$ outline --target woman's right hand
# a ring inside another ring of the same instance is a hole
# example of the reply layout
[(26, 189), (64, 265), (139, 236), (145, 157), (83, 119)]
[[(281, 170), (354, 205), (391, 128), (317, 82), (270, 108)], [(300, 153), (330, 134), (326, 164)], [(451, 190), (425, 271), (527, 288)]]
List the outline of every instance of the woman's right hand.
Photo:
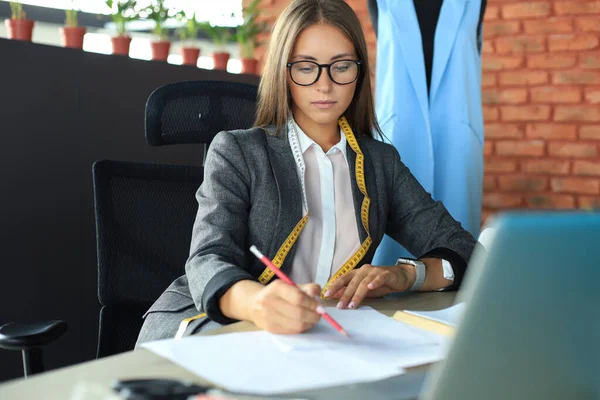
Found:
[(258, 327), (269, 332), (279, 334), (294, 334), (303, 332), (311, 328), (319, 321), (320, 317), (316, 310), (319, 304), (316, 299), (321, 291), (320, 285), (314, 284), (298, 285), (298, 287), (291, 286), (280, 280), (276, 280), (270, 284), (266, 286), (252, 296), (250, 304), (250, 320)]

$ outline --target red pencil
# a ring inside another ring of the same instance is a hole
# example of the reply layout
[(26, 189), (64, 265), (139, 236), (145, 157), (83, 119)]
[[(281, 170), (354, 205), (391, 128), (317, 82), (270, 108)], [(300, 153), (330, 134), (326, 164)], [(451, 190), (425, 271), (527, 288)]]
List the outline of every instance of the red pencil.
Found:
[[(263, 255), (254, 245), (250, 247), (250, 251), (268, 268), (284, 282), (297, 288), (297, 286), (285, 273), (275, 266), (269, 258)], [(338, 331), (345, 336), (349, 337), (346, 331), (330, 316), (326, 313), (324, 308), (319, 305), (316, 310), (317, 312)]]

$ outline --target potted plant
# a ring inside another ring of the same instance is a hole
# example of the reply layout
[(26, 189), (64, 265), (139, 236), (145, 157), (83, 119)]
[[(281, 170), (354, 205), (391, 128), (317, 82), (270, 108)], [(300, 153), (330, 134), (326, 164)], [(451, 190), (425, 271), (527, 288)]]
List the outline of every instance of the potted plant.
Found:
[(171, 14), (171, 9), (165, 7), (165, 0), (153, 0), (151, 5), (145, 8), (141, 13), (146, 18), (154, 21), (155, 25), (153, 32), (159, 39), (151, 42), (152, 54), (152, 60), (163, 61), (167, 60), (169, 53), (171, 44), (167, 28), (165, 26), (166, 21), (172, 16), (176, 16)]
[(180, 49), (183, 60), (182, 64), (187, 65), (196, 66), (197, 64), (200, 53), (200, 49), (191, 43), (193, 40), (197, 39), (198, 33), (201, 28), (201, 24), (196, 20), (196, 12), (189, 18), (183, 11), (178, 15), (178, 19), (184, 21), (184, 26), (179, 31), (180, 38), (184, 42)]
[(240, 49), (242, 68), (241, 73), (256, 74), (257, 71), (258, 61), (254, 56), (254, 49), (261, 45), (257, 41), (257, 36), (265, 31), (267, 26), (266, 22), (257, 22), (260, 12), (258, 5), (260, 4), (260, 0), (253, 0), (248, 7), (243, 10), (244, 19), (242, 24), (237, 27), (237, 31), (235, 35), (235, 40), (239, 43)]
[(83, 45), (84, 37), (86, 32), (86, 28), (78, 26), (78, 11), (74, 8), (64, 10), (66, 14), (65, 26), (60, 28), (62, 43), (64, 47), (72, 48), (83, 49)]
[(232, 35), (228, 27), (212, 25), (208, 22), (201, 25), (202, 29), (211, 37), (216, 50), (212, 54), (213, 62), (214, 64), (213, 69), (226, 70), (230, 54), (227, 52), (225, 47)]
[(111, 10), (111, 17), (116, 26), (117, 36), (112, 37), (111, 39), (113, 54), (120, 55), (128, 55), (132, 38), (127, 33), (126, 23), (136, 18), (135, 8), (137, 3), (137, 0), (106, 0), (105, 3)]
[(32, 41), (32, 33), (34, 25), (34, 21), (26, 19), (26, 13), (23, 11), (21, 2), (16, 1), (9, 2), (11, 10), (11, 18), (5, 20), (5, 24), (7, 31), (8, 38), (12, 39), (28, 41)]

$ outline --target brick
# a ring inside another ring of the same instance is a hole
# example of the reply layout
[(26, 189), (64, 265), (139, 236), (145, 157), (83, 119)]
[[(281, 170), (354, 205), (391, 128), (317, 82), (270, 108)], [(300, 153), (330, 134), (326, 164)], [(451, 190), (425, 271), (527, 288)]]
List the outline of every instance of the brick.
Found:
[(487, 89), (482, 91), (482, 100), (483, 104), (493, 105), (494, 104), (521, 104), (526, 102), (528, 97), (528, 93), (526, 89)]
[(555, 106), (554, 121), (565, 121), (570, 122), (570, 121), (593, 122), (600, 122), (600, 106), (594, 105), (583, 105), (579, 106)]
[(596, 161), (584, 161), (578, 160), (574, 162), (573, 167), (573, 171), (574, 175), (585, 176), (600, 176), (600, 162)]
[(544, 71), (518, 71), (514, 72), (503, 72), (499, 73), (500, 83), (501, 86), (531, 86), (543, 84), (548, 83), (548, 73)]
[(506, 121), (543, 121), (549, 119), (551, 110), (550, 106), (544, 105), (527, 105), (523, 106), (502, 106), (501, 109), (502, 119)]
[(497, 85), (497, 82), (496, 75), (492, 73), (489, 73), (483, 72), (482, 77), (482, 87), (484, 88), (489, 87), (493, 87)]
[(589, 178), (572, 177), (568, 178), (551, 178), (551, 187), (554, 192), (559, 193), (587, 194), (591, 194), (595, 195), (600, 193), (600, 179), (594, 178)]
[(486, 174), (489, 173), (499, 173), (516, 172), (517, 164), (515, 160), (501, 159), (497, 159), (487, 158), (485, 162), (484, 170)]
[(539, 87), (530, 89), (531, 95), (531, 101), (534, 103), (580, 103), (582, 98), (581, 89), (574, 87)]
[(561, 175), (565, 175), (569, 174), (570, 166), (571, 161), (564, 160), (544, 159), (539, 160), (526, 160), (521, 163), (521, 168), (522, 172), (527, 173), (538, 174)]
[(596, 146), (584, 143), (560, 142), (550, 142), (548, 148), (548, 152), (549, 156), (553, 157), (576, 158), (594, 158), (598, 156), (598, 152)]
[(579, 208), (586, 210), (600, 210), (600, 197), (581, 196), (580, 195), (578, 200), (579, 206)]
[(482, 59), (482, 69), (485, 71), (495, 71), (515, 69), (521, 66), (524, 62), (524, 58), (522, 55), (510, 56), (500, 56), (492, 54), (485, 54)]
[(580, 71), (557, 71), (552, 73), (552, 82), (555, 84), (566, 84), (573, 85), (571, 84), (592, 85), (600, 85), (600, 72), (590, 71)]
[(520, 125), (510, 124), (505, 124), (491, 123), (485, 125), (484, 132), (485, 137), (490, 139), (511, 138), (523, 138), (524, 129)]
[(498, 6), (488, 4), (485, 11), (484, 17), (484, 21), (490, 21), (497, 20), (499, 17), (500, 10)]
[(575, 65), (577, 61), (577, 56), (574, 54), (563, 53), (557, 54), (547, 53), (545, 54), (537, 54), (527, 55), (527, 64), (528, 68), (535, 69), (555, 69), (566, 68), (571, 67)]
[(590, 17), (576, 17), (576, 25), (578, 30), (584, 32), (600, 32), (600, 24), (598, 20), (598, 16), (594, 16)]
[(530, 208), (541, 209), (574, 209), (576, 204), (575, 200), (575, 196), (569, 195), (560, 195), (540, 194), (538, 195), (527, 196), (525, 200), (527, 204)]
[(497, 54), (520, 53), (539, 53), (545, 51), (545, 37), (541, 36), (518, 36), (514, 37), (503, 37), (495, 39), (495, 48)]
[(486, 22), (484, 30), (484, 37), (487, 39), (494, 38), (500, 36), (512, 35), (520, 33), (521, 29), (521, 25), (519, 21), (503, 21), (501, 20), (499, 21)]
[(544, 17), (549, 15), (551, 11), (550, 3), (546, 2), (520, 2), (513, 4), (506, 4), (502, 6), (501, 11), (502, 17), (505, 19), (518, 19), (529, 18)]
[(505, 140), (507, 141), (496, 141), (496, 154), (503, 156), (543, 156), (545, 152), (545, 142), (538, 140), (533, 140), (529, 141), (525, 140), (511, 141)]
[(485, 141), (484, 144), (484, 157), (487, 157), (493, 154), (494, 150), (494, 143), (490, 141)]
[(484, 40), (482, 46), (482, 53), (485, 54), (489, 54), (494, 53), (494, 48), (493, 41), (491, 40)]
[(548, 37), (548, 47), (550, 52), (567, 51), (573, 51), (588, 50), (597, 48), (600, 42), (597, 36), (598, 35), (586, 33), (585, 34), (571, 35), (552, 35)]
[(523, 201), (521, 196), (517, 194), (497, 193), (487, 193), (483, 195), (482, 203), (484, 207), (488, 207), (494, 209), (514, 208), (522, 205)]
[(557, 15), (575, 15), (579, 14), (586, 15), (597, 13), (600, 13), (600, 1), (596, 0), (589, 1), (581, 0), (569, 0), (565, 1), (554, 2), (554, 8)]
[(523, 21), (524, 29), (525, 33), (530, 34), (553, 34), (568, 33), (573, 32), (573, 20), (570, 18), (550, 18), (546, 19), (539, 19), (535, 20)]
[(498, 181), (499, 189), (505, 191), (532, 192), (537, 192), (545, 190), (548, 184), (548, 178), (544, 177), (530, 176), (521, 175), (499, 176)]
[(499, 113), (497, 108), (496, 107), (488, 106), (482, 106), (484, 121), (494, 121), (498, 120)]
[(600, 140), (600, 125), (584, 125), (586, 126), (581, 126), (579, 129), (579, 138), (583, 139)]
[(587, 103), (594, 104), (600, 104), (600, 89), (586, 89), (585, 99)]
[(485, 175), (483, 181), (483, 187), (484, 191), (488, 191), (492, 190), (496, 188), (496, 178), (492, 176)]
[[(600, 69), (600, 52), (595, 52), (597, 53), (585, 53), (580, 55), (581, 62), (581, 66), (584, 68), (591, 69)], [(600, 15), (598, 18), (598, 23), (600, 26)]]
[(559, 124), (553, 123), (555, 124), (528, 124), (526, 128), (526, 137), (533, 139), (544, 139), (551, 140), (564, 139), (562, 140), (576, 139), (577, 125), (571, 125)]

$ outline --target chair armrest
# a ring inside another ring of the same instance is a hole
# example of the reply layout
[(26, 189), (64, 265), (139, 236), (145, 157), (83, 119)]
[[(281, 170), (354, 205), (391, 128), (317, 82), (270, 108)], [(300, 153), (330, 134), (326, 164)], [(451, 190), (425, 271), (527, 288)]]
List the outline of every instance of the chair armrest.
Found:
[(40, 321), (29, 323), (19, 323), (11, 322), (0, 327), (0, 347), (9, 350), (25, 350), (42, 347), (56, 340), (66, 331), (68, 326), (65, 320), (55, 320), (53, 321)]

